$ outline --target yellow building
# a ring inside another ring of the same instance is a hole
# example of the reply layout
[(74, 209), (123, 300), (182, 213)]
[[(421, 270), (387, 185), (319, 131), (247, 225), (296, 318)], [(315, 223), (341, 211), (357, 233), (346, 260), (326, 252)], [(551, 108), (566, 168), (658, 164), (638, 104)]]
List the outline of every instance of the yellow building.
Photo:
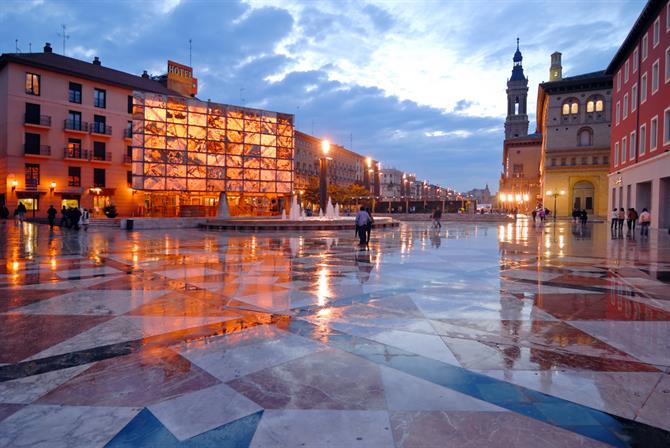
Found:
[(553, 53), (552, 58), (551, 81), (540, 84), (538, 90), (537, 113), (538, 129), (543, 136), (541, 166), (543, 204), (559, 217), (570, 216), (574, 209), (585, 209), (589, 215), (604, 218), (608, 215), (608, 182), (612, 78), (603, 71), (565, 78), (561, 76), (560, 53)]

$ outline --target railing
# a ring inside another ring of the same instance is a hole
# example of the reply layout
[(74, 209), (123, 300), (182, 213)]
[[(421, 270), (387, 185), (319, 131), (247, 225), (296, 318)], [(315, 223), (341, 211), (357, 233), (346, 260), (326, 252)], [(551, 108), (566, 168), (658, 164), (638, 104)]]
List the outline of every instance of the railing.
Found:
[(112, 133), (112, 127), (107, 125), (103, 123), (92, 123), (90, 128), (90, 132), (92, 133), (106, 135), (111, 135)]
[(64, 158), (68, 159), (85, 160), (89, 160), (89, 151), (80, 148), (64, 147)]
[(83, 122), (76, 120), (66, 119), (64, 122), (64, 129), (68, 130), (77, 131), (88, 132), (89, 128), (89, 124), (85, 122)]
[(112, 153), (110, 152), (98, 153), (92, 152), (91, 155), (91, 160), (96, 161), (104, 161), (111, 162), (112, 157)]
[(34, 145), (24, 144), (24, 155), (34, 155), (51, 156), (51, 147), (47, 145)]
[(24, 121), (25, 124), (30, 124), (51, 127), (51, 116), (43, 115), (37, 115), (25, 114)]

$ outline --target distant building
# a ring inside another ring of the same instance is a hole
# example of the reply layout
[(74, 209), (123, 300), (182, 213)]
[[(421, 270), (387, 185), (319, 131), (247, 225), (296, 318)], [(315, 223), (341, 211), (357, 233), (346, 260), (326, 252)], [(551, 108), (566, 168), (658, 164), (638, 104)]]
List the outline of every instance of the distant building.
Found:
[(473, 189), (462, 194), (470, 199), (473, 199), (477, 201), (477, 203), (484, 204), (492, 204), (493, 198), (490, 191), (487, 183), (484, 189)]
[(611, 100), (612, 78), (603, 71), (569, 77), (562, 77), (560, 53), (554, 53), (551, 57), (551, 81), (540, 84), (538, 88), (537, 113), (538, 130), (542, 135), (542, 150), (541, 169), (544, 206), (552, 209), (556, 202), (556, 216), (569, 216), (573, 209), (585, 209), (589, 215), (607, 217), (607, 169), (609, 162), (609, 149), (611, 114)]
[(651, 212), (651, 228), (670, 228), (670, 3), (666, 0), (651, 0), (647, 4), (606, 70), (607, 76), (613, 76), (615, 85), (612, 99), (614, 114), (612, 125), (608, 181), (610, 196), (609, 208), (635, 208), (639, 212), (645, 207)]
[(403, 177), (403, 172), (394, 168), (382, 168), (380, 171), (380, 175), (381, 181), (380, 185), (381, 197), (387, 199), (395, 198), (399, 199), (404, 196)]
[[(526, 212), (535, 207), (538, 201), (541, 201), (541, 184), (540, 167), (542, 136), (536, 133), (528, 135), (529, 122), (527, 112), (528, 79), (524, 75), (522, 64), (522, 55), (520, 51), (517, 38), (517, 49), (514, 55), (512, 75), (507, 84), (507, 115), (505, 123), (505, 136), (503, 152), (503, 168), (501, 173), (497, 206), (505, 208), (516, 208), (521, 211)], [(490, 198), (489, 200), (481, 203), (492, 203)]]

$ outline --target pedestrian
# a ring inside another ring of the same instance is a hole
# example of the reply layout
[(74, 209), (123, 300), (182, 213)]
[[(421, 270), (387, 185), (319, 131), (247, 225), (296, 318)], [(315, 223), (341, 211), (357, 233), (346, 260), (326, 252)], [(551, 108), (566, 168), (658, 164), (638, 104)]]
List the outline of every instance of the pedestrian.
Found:
[(67, 214), (68, 216), (68, 211), (65, 205), (63, 205), (61, 209), (61, 215), (60, 226), (63, 227), (69, 227), (68, 223)]
[(440, 223), (442, 211), (439, 209), (435, 209), (434, 213), (433, 214), (433, 227), (436, 228), (440, 228), (441, 230), (441, 221)]
[(81, 212), (79, 208), (71, 208), (70, 211), (68, 218), (72, 227), (74, 228), (74, 230), (78, 231), (80, 227), (80, 221), (82, 213)]
[(639, 216), (639, 220), (641, 225), (641, 236), (648, 236), (649, 234), (649, 229), (651, 216), (649, 212), (646, 208), (643, 208), (643, 209)]
[(17, 216), (19, 221), (23, 221), (24, 219), (25, 214), (27, 211), (26, 207), (25, 206), (22, 202), (19, 202), (16, 213)]
[(87, 209), (83, 209), (81, 220), (81, 221), (84, 231), (87, 231), (90, 221), (90, 214), (88, 210)]
[(544, 207), (540, 208), (538, 213), (540, 220), (541, 223), (543, 223), (546, 217), (545, 209), (543, 208)]
[(374, 219), (372, 215), (372, 209), (368, 206), (366, 210), (367, 211), (369, 218), (368, 224), (367, 224), (365, 228), (366, 240), (366, 244), (369, 244), (371, 234), (371, 230), (374, 222)]
[(614, 207), (611, 214), (611, 228), (610, 226), (611, 233), (616, 233), (618, 225), (618, 210)]
[(581, 212), (577, 211), (578, 214), (582, 225), (586, 225), (587, 224), (588, 216), (587, 211), (584, 209), (583, 208)]
[(9, 217), (9, 211), (5, 204), (3, 204), (0, 208), (0, 218), (4, 219), (8, 219)]
[(623, 227), (626, 216), (626, 214), (623, 208), (620, 208), (618, 214), (618, 232), (621, 234), (623, 230)]
[(533, 209), (531, 213), (533, 221), (534, 224), (536, 221), (537, 214), (537, 210), (535, 209)]
[(361, 206), (355, 217), (356, 232), (359, 238), (359, 246), (366, 246), (366, 227), (369, 222), (371, 218), (365, 209), (365, 207)]
[(627, 234), (629, 235), (635, 232), (636, 222), (638, 218), (638, 214), (634, 208), (629, 208), (628, 210), (627, 223), (627, 227), (628, 231)]
[(573, 223), (577, 223), (578, 219), (581, 219), (581, 213), (578, 209), (574, 208), (572, 213)]
[(47, 216), (50, 229), (53, 229), (55, 222), (55, 220), (57, 213), (56, 209), (51, 204), (49, 208), (47, 211)]

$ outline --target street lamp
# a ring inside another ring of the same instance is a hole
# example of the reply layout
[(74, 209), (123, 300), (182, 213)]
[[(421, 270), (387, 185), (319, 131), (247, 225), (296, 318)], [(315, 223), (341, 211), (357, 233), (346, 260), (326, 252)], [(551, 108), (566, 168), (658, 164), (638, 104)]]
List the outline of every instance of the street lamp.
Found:
[(553, 216), (553, 220), (556, 221), (557, 209), (557, 198), (560, 196), (566, 195), (564, 190), (557, 191), (559, 192), (554, 192), (550, 190), (549, 189), (546, 193), (547, 196), (553, 196), (554, 200)]
[(327, 203), (328, 193), (328, 158), (327, 156), (330, 150), (330, 142), (327, 140), (322, 140), (321, 145), (323, 155), (320, 159), (320, 188), (319, 190), (320, 208), (323, 213), (325, 213)]

